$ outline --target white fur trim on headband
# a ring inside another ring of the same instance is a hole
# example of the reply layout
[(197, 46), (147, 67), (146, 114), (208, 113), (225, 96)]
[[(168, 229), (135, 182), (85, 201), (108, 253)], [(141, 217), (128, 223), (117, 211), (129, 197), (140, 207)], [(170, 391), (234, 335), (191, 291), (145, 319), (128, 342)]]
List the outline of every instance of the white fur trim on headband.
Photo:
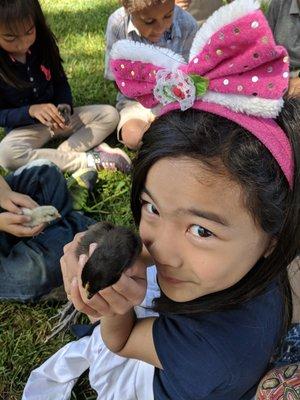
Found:
[(202, 26), (197, 33), (195, 37), (191, 48), (190, 55), (190, 61), (201, 51), (202, 51), (205, 45), (214, 33), (215, 33), (219, 30), (224, 26), (246, 15), (259, 9), (261, 4), (256, 0), (236, 0), (231, 3), (223, 6), (213, 13)]
[(155, 66), (165, 68), (171, 70), (177, 69), (181, 65), (186, 63), (184, 59), (181, 55), (177, 54), (171, 50), (155, 46), (132, 41), (125, 39), (116, 42), (111, 49), (110, 58), (114, 60), (119, 59), (129, 60), (134, 61), (141, 61), (141, 62), (154, 64)]
[(261, 98), (257, 97), (240, 95), (231, 94), (227, 93), (227, 94), (218, 93), (211, 91), (207, 91), (203, 97), (201, 97), (201, 100), (225, 106), (233, 111), (266, 118), (276, 118), (278, 115), (284, 103), (283, 99), (277, 99), (277, 100)]

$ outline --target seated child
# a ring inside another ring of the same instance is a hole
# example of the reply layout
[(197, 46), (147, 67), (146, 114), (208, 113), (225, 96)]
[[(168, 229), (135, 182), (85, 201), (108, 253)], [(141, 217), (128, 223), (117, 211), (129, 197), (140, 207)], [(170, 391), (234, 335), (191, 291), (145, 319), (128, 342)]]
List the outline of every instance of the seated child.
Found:
[[(42, 296), (47, 294), (53, 289), (62, 285), (62, 278), (59, 261), (63, 253), (63, 247), (73, 238), (76, 233), (86, 229), (93, 221), (81, 214), (72, 210), (72, 202), (67, 189), (66, 181), (58, 168), (47, 160), (36, 160), (20, 168), (13, 173), (9, 174), (6, 178), (0, 177), (0, 299), (25, 301), (38, 299)], [(47, 226), (45, 224), (34, 227), (27, 227), (23, 225), (31, 218), (21, 214), (21, 207), (32, 209), (39, 205), (53, 205), (58, 211), (61, 217)]]
[[(198, 29), (197, 23), (194, 18), (181, 8), (175, 5), (173, 0), (153, 0), (149, 1), (141, 0), (121, 0), (123, 7), (115, 11), (109, 18), (106, 33), (106, 62), (105, 77), (109, 79), (115, 79), (111, 71), (110, 72), (109, 64), (111, 49), (115, 42), (122, 39), (127, 39), (144, 44), (149, 44), (171, 50), (177, 53), (187, 60), (192, 41)], [(154, 118), (153, 113), (134, 100), (129, 99), (120, 93), (118, 93), (116, 106), (120, 113), (120, 121), (117, 129), (118, 133), (118, 139), (128, 147), (132, 149), (138, 148), (141, 142), (143, 134)], [(168, 54), (172, 58), (172, 51)]]
[[(0, 127), (5, 127), (6, 135), (0, 144), (0, 165), (13, 170), (32, 160), (43, 158), (52, 161), (63, 171), (73, 172), (82, 168), (91, 167), (95, 169), (118, 169), (127, 173), (130, 169), (130, 158), (120, 149), (112, 149), (106, 144), (101, 144), (107, 136), (115, 130), (119, 119), (117, 111), (111, 105), (95, 105), (73, 108), (71, 90), (64, 71), (55, 38), (46, 22), (38, 0), (13, 0), (0, 2)], [(52, 137), (67, 138), (57, 149), (43, 147)]]
[[(134, 165), (131, 198), (132, 212), (142, 240), (155, 266), (147, 269), (148, 264), (141, 259), (123, 273), (116, 283), (100, 291), (88, 300), (80, 275), (89, 256), (76, 254), (79, 235), (66, 247), (61, 261), (65, 288), (76, 309), (102, 321), (90, 336), (68, 344), (32, 373), (25, 388), (23, 400), (48, 399), (43, 393), (55, 393), (55, 399), (68, 399), (74, 382), (84, 370), (90, 368), (90, 380), (100, 399), (145, 400), (185, 399), (196, 400), (252, 400), (260, 380), (269, 368), (273, 354), (290, 326), (292, 311), (288, 267), (299, 252), (300, 214), (299, 135), (300, 99), (282, 98), (288, 87), (288, 65), (283, 60), (287, 53), (283, 47), (276, 45), (266, 20), (256, 0), (237, 0), (214, 13), (199, 31), (191, 48), (190, 62), (169, 61), (167, 56), (157, 57), (156, 48), (127, 41), (115, 43), (111, 64), (119, 87), (125, 95), (138, 99), (146, 106), (160, 106), (160, 116), (151, 124), (144, 137)], [(135, 307), (146, 304), (146, 314), (152, 304), (152, 315), (139, 315)], [(157, 71), (149, 82), (148, 74)], [(274, 71), (270, 79), (268, 66)], [(42, 395), (37, 391), (41, 386), (44, 390)], [(154, 286), (161, 292), (150, 290)]]

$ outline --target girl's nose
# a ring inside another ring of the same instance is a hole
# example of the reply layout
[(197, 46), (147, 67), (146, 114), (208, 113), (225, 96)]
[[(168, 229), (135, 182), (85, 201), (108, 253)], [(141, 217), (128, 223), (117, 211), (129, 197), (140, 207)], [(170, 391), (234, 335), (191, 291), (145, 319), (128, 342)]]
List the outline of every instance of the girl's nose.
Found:
[(157, 231), (153, 240), (149, 243), (148, 247), (152, 255), (158, 263), (171, 266), (172, 267), (180, 267), (182, 262), (181, 261), (180, 241), (174, 233), (174, 230), (167, 227), (163, 227)]

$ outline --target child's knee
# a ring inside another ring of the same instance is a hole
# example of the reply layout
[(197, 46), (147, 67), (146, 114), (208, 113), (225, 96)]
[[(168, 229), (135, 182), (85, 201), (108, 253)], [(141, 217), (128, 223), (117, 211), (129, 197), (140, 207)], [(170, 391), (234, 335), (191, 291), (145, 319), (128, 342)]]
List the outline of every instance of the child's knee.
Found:
[(35, 177), (35, 179), (39, 180), (39, 175), (46, 183), (48, 182), (53, 185), (54, 181), (57, 186), (60, 179), (64, 179), (63, 175), (59, 169), (54, 163), (47, 159), (38, 159), (29, 162), (26, 164), (18, 168), (14, 173), (14, 175), (23, 175), (25, 174), (32, 177)]
[(19, 145), (7, 143), (4, 141), (0, 143), (0, 165), (8, 169), (14, 170), (22, 166), (28, 162), (29, 156), (30, 151), (26, 145), (20, 144)]
[(121, 139), (125, 146), (129, 148), (130, 149), (135, 150), (139, 148), (142, 141), (142, 138), (145, 131), (145, 122), (141, 120), (129, 120), (122, 126), (120, 134)]
[(119, 122), (120, 116), (119, 118), (119, 113), (116, 109), (116, 108), (110, 105), (101, 105), (97, 106), (91, 106), (89, 107), (93, 107), (93, 111), (95, 114), (95, 121), (98, 121), (101, 126), (106, 125), (109, 130), (113, 131), (117, 126)]

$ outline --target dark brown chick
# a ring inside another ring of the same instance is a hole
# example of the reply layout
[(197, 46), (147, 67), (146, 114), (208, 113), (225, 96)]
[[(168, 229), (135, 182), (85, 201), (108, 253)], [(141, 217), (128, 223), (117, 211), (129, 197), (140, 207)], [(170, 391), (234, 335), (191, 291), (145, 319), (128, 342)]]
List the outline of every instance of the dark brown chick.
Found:
[(66, 105), (58, 105), (58, 109), (59, 113), (64, 119), (65, 124), (67, 127), (70, 123), (71, 121), (71, 109)]
[(87, 297), (90, 298), (99, 291), (117, 282), (123, 271), (131, 266), (141, 252), (142, 248), (142, 242), (139, 236), (129, 229), (124, 227), (114, 225), (108, 222), (100, 222), (91, 226), (81, 240), (76, 250), (78, 258), (82, 254), (89, 255), (89, 247), (91, 243), (97, 243), (98, 245), (90, 258), (87, 261), (83, 269), (81, 277), (83, 286), (87, 293)]

